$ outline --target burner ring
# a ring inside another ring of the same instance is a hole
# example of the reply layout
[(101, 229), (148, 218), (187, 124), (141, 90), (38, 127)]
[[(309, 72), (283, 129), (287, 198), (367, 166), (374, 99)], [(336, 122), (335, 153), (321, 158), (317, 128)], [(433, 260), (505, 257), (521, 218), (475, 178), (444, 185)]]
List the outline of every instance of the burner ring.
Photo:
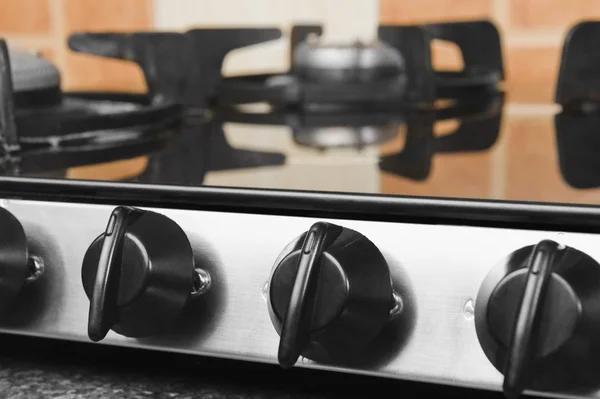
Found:
[(393, 78), (405, 73), (405, 65), (403, 57), (397, 50), (382, 42), (377, 42), (367, 45), (358, 43), (352, 46), (342, 45), (332, 45), (313, 43), (305, 41), (299, 44), (294, 53), (292, 70), (294, 74), (304, 80), (312, 82), (375, 82), (379, 80)]

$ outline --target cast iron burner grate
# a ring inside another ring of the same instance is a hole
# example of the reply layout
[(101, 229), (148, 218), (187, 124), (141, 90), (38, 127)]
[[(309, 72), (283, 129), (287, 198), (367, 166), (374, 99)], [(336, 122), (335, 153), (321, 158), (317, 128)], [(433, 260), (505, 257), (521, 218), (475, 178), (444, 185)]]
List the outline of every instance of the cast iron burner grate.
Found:
[[(176, 102), (151, 94), (96, 92), (61, 92), (60, 81), (58, 70), (55, 78), (47, 73), (52, 68), (47, 61), (41, 60), (42, 69), (29, 63), (28, 69), (24, 71), (11, 64), (11, 52), (19, 60), (20, 53), (8, 50), (5, 40), (0, 41), (0, 169), (5, 173), (15, 175), (65, 168), (84, 164), (106, 162), (126, 156), (132, 157), (162, 148), (179, 124), (182, 113), (182, 106)], [(19, 90), (13, 86), (13, 76), (23, 81), (24, 72), (31, 73), (32, 79), (40, 80), (40, 76), (44, 74), (53, 78), (48, 85), (41, 84), (31, 89)]]
[[(318, 25), (306, 25), (294, 26), (291, 33), (291, 52), (292, 70), (281, 73), (223, 77), (221, 71), (224, 58), (232, 50), (281, 38), (281, 30), (276, 28), (248, 28), (194, 29), (183, 33), (167, 32), (125, 33), (76, 33), (69, 38), (70, 48), (75, 51), (137, 62), (144, 72), (150, 92), (157, 96), (172, 99), (187, 105), (204, 108), (217, 104), (230, 105), (267, 102), (276, 107), (305, 107), (317, 105), (321, 107), (357, 105), (363, 107), (375, 104), (430, 104), (438, 98), (453, 98), (475, 92), (496, 92), (504, 76), (500, 38), (497, 28), (489, 21), (475, 21), (407, 26), (379, 26), (377, 46), (339, 46), (331, 50), (338, 51), (336, 61), (341, 66), (350, 64), (340, 63), (340, 50), (343, 58), (358, 53), (358, 70), (328, 70), (330, 80), (307, 72), (305, 62), (301, 65), (297, 62), (300, 49), (315, 61), (309, 38), (322, 34), (322, 27)], [(432, 64), (431, 46), (435, 39), (453, 42), (459, 47), (464, 63), (463, 71), (435, 71)], [(369, 64), (363, 54), (370, 60), (377, 59)]]
[[(309, 39), (322, 34), (322, 27), (317, 25), (294, 26), (291, 35), (291, 70), (284, 73), (228, 77), (222, 79), (217, 89), (217, 102), (227, 105), (266, 102), (277, 108), (286, 107), (325, 109), (350, 107), (375, 108), (402, 104), (412, 106), (424, 103), (430, 104), (438, 98), (453, 98), (474, 93), (496, 92), (504, 76), (499, 32), (489, 20), (408, 26), (379, 26), (378, 41), (370, 45), (337, 46), (312, 44)], [(433, 69), (431, 49), (435, 39), (453, 42), (459, 46), (464, 62), (464, 69), (460, 71), (437, 71)], [(339, 67), (344, 73), (330, 69), (324, 69), (328, 63)], [(353, 63), (347, 60), (353, 53), (355, 58)]]

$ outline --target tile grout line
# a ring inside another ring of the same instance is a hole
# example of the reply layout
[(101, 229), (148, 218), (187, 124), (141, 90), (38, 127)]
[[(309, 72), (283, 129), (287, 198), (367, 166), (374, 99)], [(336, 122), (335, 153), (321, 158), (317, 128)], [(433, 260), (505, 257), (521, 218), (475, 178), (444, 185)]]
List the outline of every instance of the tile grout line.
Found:
[(66, 40), (64, 19), (64, 13), (66, 5), (64, 0), (50, 0), (51, 8), (50, 10), (51, 14), (51, 24), (52, 30), (53, 48), (55, 56), (55, 59), (63, 76), (67, 73), (66, 61), (67, 59)]
[(515, 48), (527, 48), (548, 47), (552, 47), (561, 45), (564, 38), (564, 33), (560, 30), (532, 30), (530, 31), (517, 31), (506, 35), (505, 42), (508, 47)]
[(519, 103), (514, 103), (514, 102), (505, 105), (504, 109), (506, 113), (512, 117), (530, 117), (533, 115), (538, 116), (542, 116), (553, 115), (560, 112), (561, 108), (558, 104), (550, 103), (537, 104)]
[[(491, 182), (491, 197), (497, 199), (505, 199), (506, 195), (506, 148), (505, 137), (503, 133), (504, 128), (501, 124), (500, 136), (492, 156), (492, 166), (490, 174)], [(507, 49), (509, 46), (510, 41), (506, 39), (509, 37), (510, 9), (509, 0), (492, 0), (492, 12), (494, 18), (498, 24), (502, 38), (502, 50), (505, 58), (508, 54)], [(501, 123), (507, 123), (504, 117)]]
[[(501, 126), (500, 131), (500, 136), (492, 156), (491, 181), (492, 179), (491, 197), (495, 199), (506, 199), (507, 183), (507, 174), (506, 167), (507, 169), (506, 149), (507, 145), (505, 140), (509, 139), (503, 133), (506, 128), (505, 126)], [(507, 123), (506, 119), (501, 123), (503, 124)]]
[(492, 11), (494, 18), (499, 24), (501, 27), (507, 31), (509, 30), (509, 24), (510, 20), (509, 16), (510, 8), (508, 0), (492, 0)]

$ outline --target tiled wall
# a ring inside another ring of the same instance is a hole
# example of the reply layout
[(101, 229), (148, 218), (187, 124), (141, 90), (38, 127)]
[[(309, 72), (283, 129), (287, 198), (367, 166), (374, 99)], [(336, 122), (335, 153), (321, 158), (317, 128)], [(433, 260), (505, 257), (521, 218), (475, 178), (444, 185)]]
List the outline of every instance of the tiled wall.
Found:
[(584, 19), (600, 18), (600, 1), (594, 0), (421, 0), (417, 1), (399, 0), (380, 0), (380, 18), (383, 23), (411, 23), (446, 20), (492, 18), (501, 30), (503, 40), (505, 60), (509, 82), (509, 94), (511, 102), (526, 103), (549, 103), (553, 101), (554, 90), (562, 44), (567, 31), (575, 22)]
[[(0, 35), (22, 46), (39, 49), (56, 61), (63, 71), (65, 88), (78, 88), (143, 89), (142, 79), (137, 68), (117, 61), (93, 60), (70, 54), (65, 45), (65, 37), (71, 31), (85, 29), (98, 30), (179, 29), (192, 25), (275, 24), (284, 26), (294, 21), (324, 21), (328, 34), (337, 39), (373, 36), (378, 17), (382, 23), (410, 23), (464, 19), (492, 18), (502, 31), (511, 101), (522, 103), (547, 103), (552, 101), (561, 45), (569, 26), (583, 18), (600, 18), (600, 0), (379, 0), (353, 0), (350, 5), (347, 0), (258, 0), (241, 2), (232, 0), (1, 0), (0, 5)], [(237, 65), (252, 66), (268, 63), (277, 66), (286, 58), (280, 55), (285, 42), (281, 41), (266, 52), (243, 60)], [(447, 51), (436, 58), (441, 62), (454, 56)]]
[(66, 48), (66, 37), (71, 32), (81, 30), (122, 30), (126, 31), (152, 28), (153, 21), (152, 0), (0, 0), (0, 36), (8, 39), (11, 44), (30, 49), (39, 50), (49, 57), (58, 65), (62, 72), (64, 88), (73, 89), (117, 89), (144, 90), (143, 79), (136, 67), (120, 61), (105, 60), (73, 54)]

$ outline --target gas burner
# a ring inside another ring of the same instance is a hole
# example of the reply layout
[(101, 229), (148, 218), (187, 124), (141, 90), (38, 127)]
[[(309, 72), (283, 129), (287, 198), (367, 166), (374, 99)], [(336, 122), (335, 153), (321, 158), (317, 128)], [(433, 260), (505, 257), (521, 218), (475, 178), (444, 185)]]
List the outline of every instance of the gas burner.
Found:
[[(290, 71), (280, 73), (223, 77), (221, 71), (224, 58), (232, 50), (281, 38), (281, 30), (276, 28), (250, 28), (196, 29), (185, 32), (91, 33), (76, 33), (69, 38), (70, 48), (78, 52), (138, 62), (144, 72), (150, 93), (156, 98), (165, 98), (196, 108), (209, 108), (215, 105), (228, 106), (255, 103), (269, 103), (275, 108), (302, 108), (329, 111), (355, 106), (362, 108), (395, 108), (399, 102), (410, 105), (431, 104), (438, 98), (456, 98), (464, 95), (497, 92), (504, 75), (499, 32), (489, 20), (412, 26), (380, 26), (378, 38), (375, 42), (344, 45), (323, 42), (318, 36), (322, 33), (322, 27), (317, 25), (294, 26), (291, 33)], [(435, 71), (432, 64), (431, 47), (433, 39), (455, 42), (461, 51), (465, 66), (463, 71)]]
[[(403, 103), (414, 106), (423, 103), (431, 103), (437, 98), (451, 98), (473, 92), (498, 92), (498, 84), (504, 77), (499, 34), (495, 26), (489, 21), (435, 24), (416, 26), (380, 26), (379, 39), (373, 43), (344, 45), (325, 43), (315, 37), (323, 32), (321, 26), (296, 26), (292, 29), (291, 50), (291, 69), (287, 73), (240, 76), (223, 78), (217, 89), (217, 101), (223, 105), (230, 105), (266, 102), (277, 108), (290, 107), (328, 110), (347, 107), (376, 108), (385, 105)], [(434, 39), (438, 39), (455, 42), (461, 50), (465, 66), (463, 71), (434, 71), (431, 58), (431, 44)]]
[(15, 173), (43, 170), (49, 168), (74, 166), (83, 163), (107, 161), (120, 158), (126, 149), (141, 148), (155, 147), (178, 125), (182, 109), (181, 105), (174, 101), (156, 96), (121, 93), (89, 92), (62, 92), (60, 88), (60, 73), (54, 65), (39, 55), (8, 48), (4, 41), (0, 41), (0, 93), (2, 100), (0, 106), (0, 141), (3, 145), (4, 155), (1, 161), (2, 167)]

